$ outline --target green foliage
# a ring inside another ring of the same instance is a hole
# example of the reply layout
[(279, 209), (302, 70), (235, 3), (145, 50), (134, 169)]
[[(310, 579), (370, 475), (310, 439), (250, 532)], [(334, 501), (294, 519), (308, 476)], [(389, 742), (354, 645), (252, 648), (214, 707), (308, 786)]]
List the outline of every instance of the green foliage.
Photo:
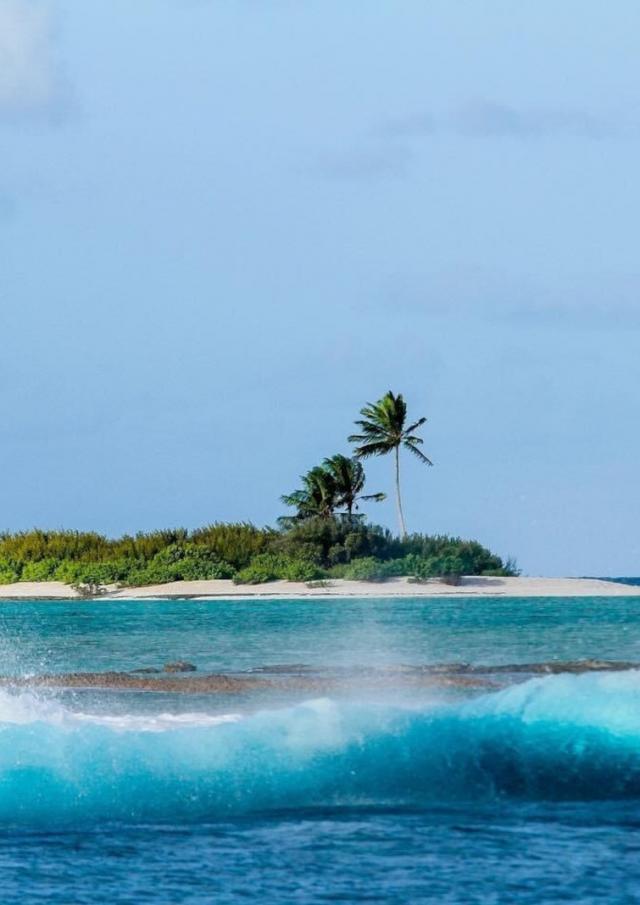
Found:
[(302, 487), (290, 494), (282, 496), (281, 500), (288, 506), (296, 508), (297, 513), (294, 519), (307, 519), (317, 517), (327, 519), (331, 518), (339, 504), (338, 490), (333, 475), (322, 466), (316, 466), (301, 476)]
[[(517, 565), (516, 559), (512, 556), (508, 556), (506, 561), (501, 571), (501, 575), (505, 576), (516, 577), (520, 576), (521, 570)], [(483, 572), (483, 574), (487, 575), (487, 572)]]
[(337, 510), (344, 509), (350, 518), (360, 501), (383, 501), (386, 494), (380, 493), (365, 495), (363, 491), (366, 479), (363, 465), (356, 459), (339, 454), (323, 459), (322, 464), (314, 467), (301, 477), (302, 487), (292, 493), (281, 497), (282, 502), (298, 511), (294, 517), (285, 517), (280, 522), (288, 528), (297, 521), (319, 518), (326, 519), (332, 518)]
[(422, 417), (407, 426), (407, 407), (402, 394), (395, 395), (389, 390), (378, 402), (367, 404), (360, 412), (362, 418), (355, 422), (360, 432), (349, 436), (349, 442), (356, 444), (355, 454), (358, 459), (362, 459), (394, 453), (396, 495), (401, 538), (406, 537), (406, 529), (403, 511), (400, 487), (400, 450), (404, 449), (410, 452), (424, 464), (431, 466), (433, 464), (420, 448), (424, 441), (415, 432), (425, 424), (427, 419)]
[(399, 543), (400, 556), (414, 555), (418, 560), (445, 559), (452, 556), (461, 561), (456, 564), (456, 568), (461, 567), (461, 574), (470, 575), (480, 575), (489, 570), (497, 571), (501, 574), (505, 574), (505, 567), (500, 557), (496, 556), (476, 541), (469, 541), (444, 535), (431, 536), (416, 534), (411, 534)]
[(119, 539), (107, 542), (109, 554), (100, 558), (107, 559), (123, 559), (131, 561), (139, 560), (145, 562), (151, 560), (154, 556), (170, 546), (188, 543), (189, 532), (182, 528), (162, 530), (148, 533), (139, 532), (134, 536), (126, 535)]
[(0, 563), (0, 585), (12, 584), (18, 581), (20, 577), (20, 571), (14, 568), (12, 564), (6, 560), (2, 560)]
[(20, 563), (33, 562), (50, 558), (60, 562), (64, 560), (99, 560), (107, 557), (110, 543), (102, 536), (93, 532), (51, 531), (34, 530), (27, 532), (20, 532), (12, 535), (8, 534), (0, 534), (0, 560), (6, 559)]
[(107, 585), (118, 584), (124, 581), (137, 564), (135, 560), (119, 560), (108, 562), (81, 562), (65, 561), (58, 566), (52, 576), (56, 580), (72, 585)]
[(166, 583), (181, 580), (199, 580), (228, 579), (234, 576), (235, 571), (233, 567), (218, 559), (217, 555), (204, 546), (193, 543), (174, 543), (161, 550), (147, 564), (140, 564), (130, 570), (123, 580), (124, 584), (131, 586)]
[(381, 560), (370, 557), (356, 559), (346, 566), (339, 566), (337, 574), (335, 567), (331, 571), (332, 577), (342, 577), (348, 580), (354, 580), (378, 582), (382, 582), (391, 578), (407, 576), (413, 574), (413, 564), (411, 556), (400, 559)]
[(384, 582), (389, 576), (386, 569), (387, 563), (375, 559), (371, 557), (365, 557), (360, 559), (356, 559), (347, 566), (344, 572), (344, 578), (348, 580), (376, 582)]
[(395, 395), (389, 390), (377, 403), (368, 403), (361, 411), (362, 419), (355, 422), (362, 433), (350, 435), (349, 442), (356, 444), (356, 457), (361, 458), (388, 454), (401, 446), (410, 451), (423, 463), (429, 465), (433, 464), (419, 448), (424, 442), (414, 432), (425, 424), (427, 419), (423, 417), (407, 426), (407, 407), (402, 394)]
[(323, 577), (323, 570), (315, 563), (306, 559), (293, 559), (279, 553), (264, 553), (255, 557), (250, 564), (234, 576), (234, 583), (239, 584), (256, 584), (279, 580), (307, 582)]
[(421, 581), (434, 577), (453, 580), (460, 575), (518, 575), (514, 560), (503, 561), (477, 542), (445, 536), (410, 535), (404, 539), (392, 536), (386, 529), (366, 523), (362, 517), (344, 514), (295, 520), (287, 530), (260, 529), (248, 524), (215, 524), (190, 532), (180, 528), (112, 539), (94, 533), (34, 531), (0, 536), (0, 582), (57, 580), (77, 587), (96, 588), (115, 585), (138, 586), (176, 581), (235, 578), (238, 583), (256, 583), (278, 579), (306, 582), (322, 579), (329, 571), (330, 577), (377, 581), (398, 576), (409, 576)]
[(99, 586), (115, 584), (136, 585), (183, 580), (231, 578), (237, 567), (247, 565), (254, 555), (266, 549), (270, 540), (277, 532), (243, 523), (227, 525), (216, 524), (191, 532), (181, 528), (124, 536), (117, 539), (109, 539), (99, 534), (68, 531), (34, 531), (0, 535), (0, 582), (57, 580), (75, 586)]
[(271, 553), (263, 553), (256, 556), (249, 565), (237, 572), (233, 579), (235, 584), (258, 584), (273, 581), (281, 577), (281, 569), (282, 557)]
[(316, 564), (308, 560), (297, 560), (288, 560), (284, 565), (282, 576), (286, 581), (301, 582), (311, 582), (322, 577), (324, 573)]
[[(355, 558), (351, 563), (334, 566), (329, 570), (330, 577), (366, 581), (383, 581), (396, 577), (408, 577), (421, 582), (433, 578), (456, 583), (463, 575), (484, 574), (474, 571), (474, 562), (468, 556), (467, 542), (450, 541), (445, 544), (435, 544), (440, 552), (427, 556), (410, 553), (400, 558), (382, 560), (371, 557)], [(503, 576), (508, 573), (506, 567), (496, 569), (493, 574)], [(483, 561), (480, 554), (475, 566)]]
[(83, 567), (91, 564), (86, 564), (69, 560), (65, 560), (57, 566), (52, 579), (68, 584), (73, 585), (79, 578), (79, 573)]
[(22, 564), (13, 559), (6, 556), (0, 556), (0, 584), (11, 584), (18, 581), (20, 578), (22, 570)]
[(277, 532), (271, 529), (260, 529), (248, 523), (233, 523), (229, 524), (216, 523), (193, 531), (190, 536), (190, 542), (205, 547), (223, 561), (238, 569), (247, 565), (253, 557), (266, 551)]
[(296, 523), (288, 530), (282, 532), (272, 540), (270, 546), (273, 551), (281, 553), (291, 558), (311, 560), (320, 566), (327, 568), (343, 563), (348, 563), (357, 558), (367, 556), (386, 558), (385, 554), (393, 550), (393, 540), (389, 532), (378, 526), (367, 525), (360, 517), (338, 516), (330, 519), (318, 518), (309, 519)]
[(33, 562), (27, 562), (24, 566), (21, 573), (20, 580), (26, 582), (33, 582), (52, 580), (55, 574), (58, 564), (57, 560), (52, 558), (46, 558)]
[(459, 579), (462, 575), (467, 574), (463, 558), (451, 553), (438, 556), (432, 556), (427, 558), (415, 557), (408, 557), (405, 561), (410, 567), (408, 574), (415, 578), (424, 579), (432, 578)]

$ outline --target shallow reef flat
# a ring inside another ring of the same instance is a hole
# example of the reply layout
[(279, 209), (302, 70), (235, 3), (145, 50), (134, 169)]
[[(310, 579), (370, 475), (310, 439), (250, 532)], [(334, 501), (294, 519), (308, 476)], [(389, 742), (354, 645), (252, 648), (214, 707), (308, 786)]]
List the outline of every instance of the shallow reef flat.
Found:
[(129, 672), (84, 672), (0, 677), (0, 686), (15, 688), (93, 689), (191, 694), (244, 694), (263, 691), (286, 692), (303, 692), (316, 694), (343, 693), (380, 690), (386, 692), (423, 689), (454, 688), (464, 689), (500, 687), (537, 676), (599, 672), (618, 672), (640, 669), (640, 663), (624, 661), (592, 660), (578, 660), (498, 665), (474, 665), (455, 663), (380, 667), (334, 668), (325, 669), (298, 664), (257, 667), (244, 674), (210, 674), (196, 675), (190, 670), (183, 676), (161, 674), (160, 670), (133, 670)]

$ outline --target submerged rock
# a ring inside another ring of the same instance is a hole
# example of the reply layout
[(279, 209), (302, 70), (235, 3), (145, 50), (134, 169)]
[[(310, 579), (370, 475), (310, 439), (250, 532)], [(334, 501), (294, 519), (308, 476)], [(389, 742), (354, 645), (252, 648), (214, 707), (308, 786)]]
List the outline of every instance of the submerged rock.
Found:
[(194, 665), (185, 661), (177, 661), (165, 664), (163, 668), (165, 672), (171, 673), (186, 672), (195, 672), (198, 668)]

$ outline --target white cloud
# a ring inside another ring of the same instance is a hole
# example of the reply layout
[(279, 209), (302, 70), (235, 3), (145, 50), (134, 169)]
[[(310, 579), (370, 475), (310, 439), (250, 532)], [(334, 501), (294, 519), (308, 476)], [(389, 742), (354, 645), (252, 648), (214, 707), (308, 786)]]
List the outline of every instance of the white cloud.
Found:
[(49, 7), (39, 0), (0, 0), (0, 114), (49, 113), (59, 99), (61, 84), (55, 53), (51, 15)]
[(431, 111), (423, 112), (386, 122), (378, 130), (378, 136), (394, 138), (412, 138), (431, 137), (439, 133), (452, 133), (475, 138), (516, 138), (520, 139), (569, 137), (591, 139), (639, 137), (636, 123), (623, 121), (621, 117), (604, 117), (587, 110), (576, 108), (520, 108), (486, 100), (476, 100), (439, 113)]
[(325, 155), (322, 160), (319, 169), (323, 176), (334, 179), (355, 180), (367, 181), (404, 175), (406, 168), (411, 156), (408, 149), (390, 146), (386, 147), (356, 149), (352, 151)]
[(500, 322), (520, 327), (539, 327), (625, 330), (640, 329), (640, 307), (637, 301), (640, 294), (640, 278), (637, 274), (617, 272), (585, 273), (568, 271), (551, 279), (534, 273), (509, 273), (459, 265), (454, 268), (415, 274), (399, 273), (389, 275), (379, 286), (377, 307), (382, 312), (393, 310), (407, 316), (413, 316), (462, 319), (470, 322), (474, 318), (487, 322)]

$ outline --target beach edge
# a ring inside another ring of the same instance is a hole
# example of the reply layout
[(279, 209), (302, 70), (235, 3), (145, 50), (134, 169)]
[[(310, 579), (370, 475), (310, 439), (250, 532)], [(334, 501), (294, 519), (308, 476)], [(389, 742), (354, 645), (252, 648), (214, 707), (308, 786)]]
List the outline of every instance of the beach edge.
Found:
[[(531, 597), (640, 597), (640, 587), (604, 579), (529, 577), (494, 577), (475, 576), (463, 578), (458, 586), (435, 580), (424, 583), (414, 583), (405, 578), (395, 578), (382, 582), (349, 581), (342, 579), (335, 579), (312, 586), (299, 582), (276, 581), (258, 585), (236, 585), (230, 580), (184, 581), (134, 588), (111, 589), (92, 600), (211, 600), (294, 599), (482, 597), (526, 598)], [(82, 595), (69, 586), (59, 582), (22, 582), (0, 586), (0, 601), (35, 600), (82, 600)]]

